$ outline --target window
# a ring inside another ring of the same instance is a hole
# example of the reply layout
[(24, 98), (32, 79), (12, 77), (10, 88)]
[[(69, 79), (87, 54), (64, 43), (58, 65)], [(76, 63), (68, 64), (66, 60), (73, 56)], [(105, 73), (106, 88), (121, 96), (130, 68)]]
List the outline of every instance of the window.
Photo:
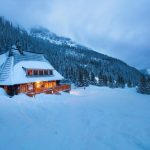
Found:
[(27, 70), (27, 74), (28, 76), (32, 76), (33, 75), (33, 71), (31, 70)]
[(32, 74), (37, 75), (38, 75), (38, 70), (34, 70), (33, 72), (35, 73)]
[(39, 70), (39, 75), (43, 75), (43, 70)]
[(54, 75), (53, 74), (52, 70), (48, 70), (48, 74), (50, 75)]
[(27, 69), (26, 71), (26, 75), (29, 76), (34, 76), (32, 77), (37, 76), (49, 76), (53, 75), (53, 70), (47, 69), (42, 69), (44, 70), (40, 69)]
[(44, 75), (48, 75), (48, 70), (44, 70)]
[(50, 71), (50, 75), (53, 75), (53, 73), (51, 69)]

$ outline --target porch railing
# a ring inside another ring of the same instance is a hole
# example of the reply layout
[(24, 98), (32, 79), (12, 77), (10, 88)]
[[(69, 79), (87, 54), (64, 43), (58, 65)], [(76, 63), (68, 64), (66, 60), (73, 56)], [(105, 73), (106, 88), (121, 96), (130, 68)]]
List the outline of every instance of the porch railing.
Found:
[(33, 97), (34, 96), (37, 94), (43, 93), (48, 94), (54, 94), (58, 93), (62, 91), (65, 92), (63, 91), (69, 92), (71, 90), (71, 86), (66, 84), (62, 84), (64, 85), (59, 85), (54, 87), (42, 90), (38, 92), (32, 91), (26, 92), (26, 95)]

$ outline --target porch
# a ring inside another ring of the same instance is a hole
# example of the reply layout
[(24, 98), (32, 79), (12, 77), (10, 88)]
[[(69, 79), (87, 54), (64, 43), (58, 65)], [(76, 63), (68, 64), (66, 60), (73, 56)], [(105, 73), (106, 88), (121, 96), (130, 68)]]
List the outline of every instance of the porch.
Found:
[(70, 85), (64, 84), (66, 85), (60, 85), (53, 87), (41, 90), (42, 91), (29, 91), (25, 93), (27, 95), (31, 97), (33, 97), (37, 94), (43, 93), (48, 94), (59, 94), (59, 92), (69, 92), (71, 89)]
[(22, 93), (24, 93), (29, 96), (36, 96), (34, 95), (42, 93), (49, 94), (55, 94), (60, 92), (61, 91), (67, 91), (69, 92), (71, 88), (72, 87), (68, 84), (59, 84), (59, 81), (38, 81), (36, 82), (23, 84), (8, 86), (4, 86), (4, 88), (7, 94), (11, 96), (16, 95)]

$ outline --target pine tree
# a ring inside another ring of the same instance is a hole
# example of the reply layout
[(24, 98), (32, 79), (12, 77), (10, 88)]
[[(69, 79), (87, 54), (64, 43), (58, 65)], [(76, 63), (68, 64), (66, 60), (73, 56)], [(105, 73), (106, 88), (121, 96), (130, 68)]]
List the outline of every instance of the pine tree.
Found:
[(150, 77), (148, 77), (142, 76), (140, 82), (140, 83), (137, 90), (139, 93), (146, 94), (150, 94)]
[(116, 87), (119, 87), (124, 88), (125, 86), (125, 82), (122, 76), (118, 75), (116, 82)]
[(114, 88), (114, 84), (112, 79), (110, 75), (108, 85), (110, 88)]
[(95, 84), (95, 76), (93, 72), (91, 72), (90, 77), (91, 84)]
[(144, 75), (143, 75), (140, 80), (140, 82), (138, 88), (138, 92), (144, 94), (146, 89), (146, 79)]
[(132, 84), (130, 80), (127, 82), (127, 85), (130, 89), (132, 86)]
[(146, 87), (146, 94), (150, 94), (150, 77), (147, 78)]

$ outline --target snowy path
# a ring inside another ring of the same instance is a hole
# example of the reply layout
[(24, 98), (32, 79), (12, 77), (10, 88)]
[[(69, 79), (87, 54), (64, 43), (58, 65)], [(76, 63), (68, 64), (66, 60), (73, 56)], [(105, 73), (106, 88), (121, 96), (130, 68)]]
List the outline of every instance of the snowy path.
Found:
[(135, 92), (135, 89), (113, 89), (96, 87), (92, 86), (85, 90), (81, 89), (73, 90), (70, 95), (66, 94), (58, 95), (38, 95), (35, 99), (27, 97), (23, 95), (17, 96), (11, 99), (5, 96), (0, 96), (0, 150), (66, 150), (136, 150), (150, 150), (150, 96), (142, 95)]

